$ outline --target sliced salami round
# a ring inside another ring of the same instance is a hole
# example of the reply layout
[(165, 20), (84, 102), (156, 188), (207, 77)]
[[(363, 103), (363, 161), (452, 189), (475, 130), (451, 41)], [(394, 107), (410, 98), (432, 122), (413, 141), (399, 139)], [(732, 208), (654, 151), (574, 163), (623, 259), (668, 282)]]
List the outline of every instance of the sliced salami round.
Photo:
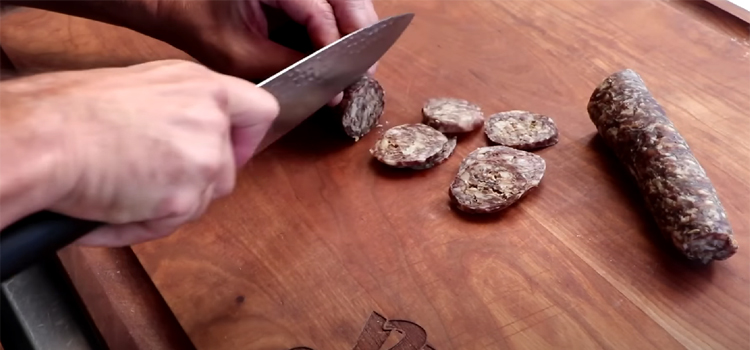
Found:
[(419, 123), (415, 124), (406, 124), (397, 126), (386, 130), (370, 150), (371, 155), (381, 162), (389, 166), (407, 168), (422, 167), (440, 158), (446, 144), (450, 141), (445, 135), (433, 128), (424, 124)]
[(338, 112), (341, 116), (341, 121), (345, 132), (349, 136), (357, 140), (371, 131), (378, 122), (383, 113), (385, 104), (385, 91), (375, 78), (369, 75), (364, 75), (356, 82), (344, 90), (342, 102), (338, 105)]
[(451, 200), (459, 210), (469, 213), (493, 213), (503, 210), (519, 200), (527, 190), (528, 186), (527, 181), (518, 169), (511, 165), (502, 161), (488, 159), (473, 162), (460, 169), (450, 187), (449, 192)]
[(529, 188), (537, 187), (541, 181), (546, 171), (546, 161), (540, 156), (533, 153), (500, 145), (481, 147), (473, 151), (466, 156), (460, 167), (462, 168), (470, 164), (482, 161), (492, 160), (503, 162), (516, 168), (524, 177), (527, 181)]
[(427, 100), (422, 109), (423, 119), (423, 123), (432, 127), (441, 132), (450, 134), (457, 133), (466, 133), (477, 129), (484, 124), (484, 118), (483, 113), (480, 107), (466, 100), (454, 98), (432, 98)]
[(543, 115), (526, 111), (515, 110), (492, 114), (485, 123), (485, 132), (490, 141), (494, 143), (522, 150), (532, 150), (547, 147), (554, 145), (558, 142), (559, 133), (555, 123), (550, 117)]

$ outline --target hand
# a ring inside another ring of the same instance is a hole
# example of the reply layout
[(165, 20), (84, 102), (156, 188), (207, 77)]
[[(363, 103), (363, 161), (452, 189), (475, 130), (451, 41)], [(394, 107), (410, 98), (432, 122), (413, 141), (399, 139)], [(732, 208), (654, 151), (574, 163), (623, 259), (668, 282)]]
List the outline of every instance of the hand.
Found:
[(254, 81), (264, 79), (287, 67), (304, 57), (302, 53), (269, 40), (270, 19), (267, 8), (282, 10), (289, 19), (306, 27), (308, 35), (316, 49), (326, 46), (342, 36), (379, 21), (371, 0), (254, 0), (232, 1), (197, 0), (144, 0), (151, 11), (152, 22), (160, 25), (149, 30), (147, 34), (164, 41), (184, 51), (202, 63), (220, 72)]
[(63, 138), (66, 171), (48, 181), (56, 181), (65, 187), (65, 194), (51, 202), (47, 209), (74, 217), (104, 222), (110, 224), (82, 238), (78, 243), (102, 246), (118, 246), (134, 244), (168, 235), (181, 225), (199, 217), (213, 200), (230, 193), (234, 189), (236, 169), (248, 161), (278, 112), (278, 105), (273, 96), (249, 82), (217, 73), (197, 64), (181, 61), (159, 61), (129, 67), (45, 74), (19, 80), (14, 92), (25, 91), (27, 96), (40, 96), (39, 105), (47, 106), (48, 114), (61, 115), (60, 129), (55, 136)]

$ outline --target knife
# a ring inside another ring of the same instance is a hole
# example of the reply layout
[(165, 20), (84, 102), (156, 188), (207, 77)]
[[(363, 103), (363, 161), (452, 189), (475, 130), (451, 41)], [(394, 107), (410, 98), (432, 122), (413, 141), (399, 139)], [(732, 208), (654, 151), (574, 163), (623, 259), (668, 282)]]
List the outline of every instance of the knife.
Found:
[(257, 149), (256, 154), (262, 151), (268, 146), (290, 131), (364, 74), (374, 63), (378, 61), (395, 42), (410, 23), (415, 14), (408, 13), (384, 19), (377, 23), (354, 32), (319, 50), (257, 85), (269, 91), (277, 100), (280, 106), (280, 112)]
[[(315, 52), (258, 84), (276, 98), (280, 107), (279, 113), (261, 142), (255, 154), (259, 153), (275, 142), (325, 105), (339, 93), (357, 80), (390, 49), (413, 19), (414, 13), (406, 13), (384, 19), (372, 25), (351, 33)], [(73, 242), (98, 227), (103, 223), (78, 219), (47, 211), (42, 211), (28, 216), (10, 225), (0, 232), (0, 281), (4, 281), (38, 261)]]

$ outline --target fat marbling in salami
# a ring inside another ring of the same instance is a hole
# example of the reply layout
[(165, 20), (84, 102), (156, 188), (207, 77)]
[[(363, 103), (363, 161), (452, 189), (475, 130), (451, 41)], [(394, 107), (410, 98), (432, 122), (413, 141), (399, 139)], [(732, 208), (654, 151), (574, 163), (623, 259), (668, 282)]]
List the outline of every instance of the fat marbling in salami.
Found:
[(357, 140), (371, 131), (373, 127), (377, 124), (384, 110), (385, 102), (385, 91), (375, 78), (370, 75), (365, 74), (357, 81), (344, 90), (342, 102), (337, 106), (343, 127), (347, 135)]
[(512, 110), (494, 114), (489, 117), (485, 123), (485, 132), (489, 140), (494, 143), (522, 150), (533, 150), (551, 146), (558, 143), (559, 133), (555, 122), (548, 116), (527, 111), (517, 110)]
[[(451, 140), (455, 141), (455, 139), (450, 139), (446, 136), (432, 127), (420, 123), (398, 125), (385, 131), (370, 150), (371, 155), (384, 164), (395, 167), (421, 169), (434, 166), (448, 158), (455, 148), (455, 143), (450, 146)], [(445, 148), (448, 143), (448, 149)]]
[(481, 214), (498, 212), (508, 207), (519, 200), (527, 190), (527, 181), (518, 169), (507, 163), (497, 160), (483, 160), (468, 164), (460, 169), (450, 186), (449, 191), (450, 198), (457, 208), (464, 212)]
[(484, 118), (482, 110), (479, 106), (464, 99), (448, 98), (434, 98), (428, 99), (422, 109), (423, 119), (423, 123), (431, 126), (437, 130), (449, 134), (466, 133), (475, 130), (484, 124)]
[(683, 137), (668, 118), (664, 110), (651, 94), (640, 76), (634, 70), (626, 69), (610, 75), (593, 92), (587, 107), (590, 118), (607, 146), (612, 149), (619, 161), (625, 165), (637, 183), (641, 193), (661, 232), (689, 259), (707, 263), (714, 260), (724, 260), (735, 254), (738, 247), (724, 209), (710, 180)]
[(450, 198), (459, 210), (469, 213), (493, 213), (503, 210), (519, 200), (532, 189), (538, 186), (544, 175), (546, 164), (543, 158), (532, 153), (499, 145), (478, 148), (464, 158), (454, 179), (450, 186), (449, 191)]
[(500, 145), (488, 146), (478, 148), (465, 157), (460, 167), (480, 161), (493, 160), (501, 161), (514, 167), (524, 176), (530, 189), (539, 185), (546, 171), (546, 161), (540, 156), (533, 153)]
[(436, 166), (446, 161), (453, 153), (457, 145), (457, 137), (450, 137), (441, 150), (434, 156), (427, 160), (424, 164), (420, 165), (415, 165), (409, 167), (416, 170), (428, 169)]

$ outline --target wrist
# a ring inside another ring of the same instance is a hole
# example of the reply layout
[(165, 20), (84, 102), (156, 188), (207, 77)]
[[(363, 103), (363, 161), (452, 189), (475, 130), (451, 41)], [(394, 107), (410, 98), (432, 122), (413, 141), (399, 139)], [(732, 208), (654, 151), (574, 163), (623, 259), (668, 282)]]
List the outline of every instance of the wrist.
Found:
[(65, 195), (72, 187), (74, 178), (70, 172), (71, 166), (64, 161), (66, 155), (64, 141), (60, 136), (63, 125), (62, 115), (56, 112), (39, 92), (33, 93), (26, 91), (29, 87), (25, 79), (3, 82), (0, 86), (0, 94), (4, 102), (0, 105), (0, 129), (2, 133), (0, 140), (0, 227), (4, 227), (26, 216), (49, 207)]

